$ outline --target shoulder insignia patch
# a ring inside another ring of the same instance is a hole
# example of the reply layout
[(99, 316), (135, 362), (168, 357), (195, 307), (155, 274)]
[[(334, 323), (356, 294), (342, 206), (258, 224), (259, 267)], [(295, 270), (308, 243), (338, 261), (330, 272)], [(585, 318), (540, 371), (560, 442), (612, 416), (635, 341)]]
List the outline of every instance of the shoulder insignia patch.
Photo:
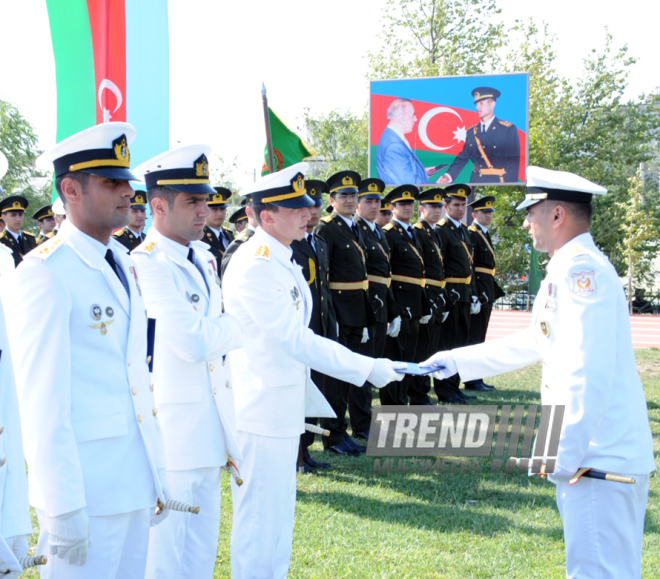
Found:
[(28, 255), (33, 254), (34, 256), (44, 260), (55, 252), (55, 251), (62, 243), (62, 238), (56, 236), (47, 241), (43, 243), (35, 249), (31, 251)]
[(571, 250), (571, 257), (576, 257), (581, 255), (585, 255), (588, 253), (586, 249), (582, 246), (576, 245)]
[(28, 231), (22, 231), (22, 233), (34, 238), (35, 238), (35, 235), (32, 233)]
[(468, 229), (471, 231), (476, 232), (477, 230), (477, 229), (476, 225), (471, 225)]
[(267, 260), (269, 260), (270, 256), (270, 253), (269, 246), (265, 245), (260, 245), (257, 249), (254, 255), (255, 257)]
[(332, 215), (329, 215), (322, 218), (321, 217), (321, 221), (325, 222), (326, 223), (330, 223), (333, 219)]
[(8, 237), (7, 236), (7, 231), (6, 229), (1, 233), (0, 234), (0, 239)]
[(414, 224), (413, 227), (419, 229), (423, 229), (423, 226), (421, 222), (418, 222)]
[(513, 126), (513, 123), (507, 121), (501, 120), (499, 120), (500, 124), (502, 124), (504, 126), (509, 127)]
[(250, 230), (247, 228), (241, 232), (235, 239), (237, 241), (247, 241), (250, 237)]
[(150, 254), (156, 246), (156, 241), (148, 241), (150, 242), (145, 241), (136, 247), (131, 253), (143, 253)]
[(447, 223), (447, 221), (444, 217), (443, 219), (439, 221), (438, 225), (443, 226)]
[(390, 223), (383, 227), (383, 230), (389, 231), (393, 229), (394, 227), (395, 226), (391, 223)]
[(117, 238), (122, 236), (127, 232), (123, 229), (113, 233), (113, 237)]
[(223, 227), (222, 225), (223, 230), (227, 231), (231, 233), (233, 233), (233, 231), (229, 228), (223, 225)]
[(572, 293), (584, 296), (594, 293), (597, 289), (595, 278), (595, 271), (585, 271), (583, 272), (575, 273), (571, 275), (573, 283), (572, 284)]

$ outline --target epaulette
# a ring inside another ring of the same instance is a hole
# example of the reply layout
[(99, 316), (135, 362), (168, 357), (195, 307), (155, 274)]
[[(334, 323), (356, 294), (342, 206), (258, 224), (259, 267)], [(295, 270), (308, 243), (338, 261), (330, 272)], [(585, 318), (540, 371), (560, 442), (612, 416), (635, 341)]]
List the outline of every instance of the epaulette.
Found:
[(28, 231), (23, 231), (20, 233), (25, 234), (31, 237), (36, 238), (36, 236), (32, 233)]
[(589, 253), (588, 252), (584, 247), (577, 245), (571, 249), (571, 257), (577, 257), (581, 255), (585, 255)]
[(8, 234), (7, 231), (9, 230), (5, 229), (1, 234), (0, 232), (0, 239), (5, 238), (6, 238)]
[(441, 219), (438, 223), (438, 225), (443, 226), (447, 223), (447, 220), (445, 218)]
[(393, 229), (394, 227), (395, 226), (391, 223), (390, 223), (383, 227), (383, 229), (389, 231)]
[(157, 245), (155, 241), (144, 241), (134, 249), (130, 253), (140, 253), (151, 254), (154, 249)]
[(44, 260), (50, 256), (55, 252), (57, 248), (61, 246), (64, 238), (56, 236), (43, 243), (36, 248), (29, 252), (28, 255)]
[(259, 245), (254, 255), (257, 258), (268, 260), (270, 259), (270, 253), (269, 246), (264, 244), (260, 245)]
[(423, 226), (421, 222), (418, 222), (414, 224), (413, 227), (419, 229), (423, 229)]
[(329, 215), (322, 218), (321, 217), (321, 221), (326, 222), (324, 223), (329, 223), (333, 220), (333, 216), (331, 215)]
[(480, 123), (477, 123), (473, 125), (468, 128), (467, 131), (468, 131), (475, 128), (476, 127), (478, 127)]
[(223, 225), (222, 228), (223, 229), (228, 232), (233, 233), (233, 230), (228, 227), (227, 227)]
[(112, 233), (113, 237), (117, 238), (124, 235), (126, 232), (126, 230), (122, 228), (122, 229), (119, 230), (115, 232)]
[(468, 229), (471, 231), (476, 232), (477, 230), (477, 229), (476, 225), (471, 225)]
[(235, 237), (235, 240), (244, 242), (249, 240), (250, 236), (249, 232), (250, 230), (246, 227), (242, 232)]
[(513, 123), (507, 121), (501, 120), (498, 119), (501, 125), (502, 124), (504, 126), (509, 127), (513, 126)]

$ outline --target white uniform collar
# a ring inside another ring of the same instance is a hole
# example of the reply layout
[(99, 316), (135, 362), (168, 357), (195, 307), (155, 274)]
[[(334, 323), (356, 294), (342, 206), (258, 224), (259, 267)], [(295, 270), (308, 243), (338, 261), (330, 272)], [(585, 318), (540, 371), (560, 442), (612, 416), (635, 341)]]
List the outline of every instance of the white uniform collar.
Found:
[(106, 253), (108, 249), (112, 249), (112, 236), (110, 236), (107, 244), (103, 244), (94, 238), (88, 235), (79, 229), (72, 223), (70, 219), (66, 219), (59, 230), (58, 235), (62, 233), (67, 236), (74, 232), (77, 233), (87, 240), (89, 244), (105, 258)]
[(590, 233), (586, 232), (577, 236), (569, 241), (560, 248), (557, 251), (550, 260), (547, 267), (548, 273), (550, 273), (553, 268), (560, 267), (563, 260), (573, 258), (575, 249), (579, 247), (590, 251), (597, 249)]
[(249, 242), (253, 244), (264, 244), (268, 246), (271, 257), (275, 257), (281, 262), (286, 265), (292, 266), (291, 259), (293, 252), (290, 246), (285, 246), (275, 238), (266, 232), (260, 227), (258, 227)]
[(185, 246), (167, 237), (160, 232), (153, 226), (149, 230), (146, 240), (148, 242), (152, 241), (158, 244), (159, 247), (169, 255), (179, 261), (186, 262), (191, 243)]

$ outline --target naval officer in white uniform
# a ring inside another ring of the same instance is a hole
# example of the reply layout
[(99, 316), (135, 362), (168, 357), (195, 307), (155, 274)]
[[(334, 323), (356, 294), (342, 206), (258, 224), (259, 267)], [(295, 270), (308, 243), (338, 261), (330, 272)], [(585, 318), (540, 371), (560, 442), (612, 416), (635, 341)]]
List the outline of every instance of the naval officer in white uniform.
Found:
[(29, 477), (29, 501), (36, 508), (41, 530), (37, 551), (50, 557), (40, 576), (48, 578), (144, 578), (150, 523), (158, 499), (167, 500), (163, 444), (147, 366), (147, 321), (135, 264), (122, 246), (111, 237), (112, 230), (127, 224), (132, 190), (128, 147), (135, 135), (135, 129), (128, 123), (106, 123), (86, 130), (63, 141), (42, 156), (39, 164), (53, 163), (58, 194), (66, 204), (67, 218), (57, 235), (27, 254), (11, 280), (5, 304), (21, 304), (6, 311), (14, 364)]
[(239, 487), (232, 482), (234, 514), (231, 548), (232, 579), (280, 579), (287, 576), (291, 554), (296, 492), (295, 462), (304, 425), (306, 402), (318, 409), (332, 412), (327, 402), (310, 378), (310, 368), (358, 386), (368, 381), (379, 388), (404, 376), (395, 372), (396, 364), (386, 359), (373, 359), (354, 353), (337, 343), (317, 335), (308, 327), (312, 309), (311, 294), (301, 269), (292, 259), (291, 241), (305, 236), (310, 207), (315, 203), (306, 193), (304, 176), (309, 164), (300, 163), (261, 179), (243, 193), (251, 203), (259, 227), (253, 236), (238, 249), (223, 276), (223, 288), (226, 311), (240, 319), (243, 328), (244, 347), (230, 353), (234, 390), (239, 447), (242, 453), (241, 474), (245, 484)]
[(136, 261), (149, 317), (156, 319), (153, 383), (164, 439), (168, 478), (171, 491), (177, 499), (200, 507), (200, 514), (177, 514), (151, 530), (147, 574), (150, 579), (211, 579), (214, 571), (219, 536), (221, 493), (220, 482), (221, 468), (227, 464), (228, 456), (237, 461), (241, 458), (236, 439), (233, 394), (226, 353), (243, 345), (241, 326), (233, 316), (222, 312), (222, 297), (215, 258), (201, 241), (205, 219), (210, 213), (207, 203), (208, 195), (215, 193), (209, 181), (210, 148), (204, 145), (192, 145), (166, 152), (138, 167), (134, 172), (144, 176), (153, 222), (145, 241), (130, 254)]
[[(543, 405), (564, 406), (565, 410), (554, 472), (549, 478), (556, 486), (556, 497), (564, 528), (567, 576), (573, 578), (641, 578), (642, 540), (650, 474), (655, 469), (652, 440), (644, 391), (636, 368), (627, 303), (619, 277), (607, 257), (596, 246), (589, 232), (592, 194), (606, 194), (605, 189), (573, 174), (529, 166), (526, 199), (518, 208), (528, 211), (523, 227), (529, 231), (535, 248), (551, 256), (545, 279), (535, 300), (530, 327), (509, 337), (437, 354), (425, 362), (446, 366), (437, 376), (441, 378), (458, 373), (463, 381), (485, 378), (543, 361), (541, 396)], [(581, 467), (627, 475), (636, 479), (633, 485), (582, 477), (572, 486), (569, 481)]]

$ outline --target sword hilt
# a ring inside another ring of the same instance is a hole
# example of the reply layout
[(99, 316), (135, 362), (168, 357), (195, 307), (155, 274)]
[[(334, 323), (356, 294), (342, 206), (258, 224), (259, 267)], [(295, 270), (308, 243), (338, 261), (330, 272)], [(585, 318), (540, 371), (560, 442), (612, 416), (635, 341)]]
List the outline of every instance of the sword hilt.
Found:
[(156, 514), (158, 515), (165, 509), (169, 509), (173, 511), (183, 512), (187, 512), (195, 514), (199, 514), (200, 510), (199, 506), (188, 505), (188, 504), (181, 501), (177, 501), (172, 499), (168, 499), (164, 504), (158, 498), (157, 505)]
[(318, 426), (306, 423), (305, 424), (305, 430), (313, 433), (322, 435), (327, 437), (330, 436), (330, 431), (326, 429), (324, 429)]
[(18, 561), (21, 566), (23, 570), (33, 567), (41, 565), (45, 565), (47, 562), (47, 557), (43, 555), (40, 555), (32, 557), (24, 557), (18, 558)]

